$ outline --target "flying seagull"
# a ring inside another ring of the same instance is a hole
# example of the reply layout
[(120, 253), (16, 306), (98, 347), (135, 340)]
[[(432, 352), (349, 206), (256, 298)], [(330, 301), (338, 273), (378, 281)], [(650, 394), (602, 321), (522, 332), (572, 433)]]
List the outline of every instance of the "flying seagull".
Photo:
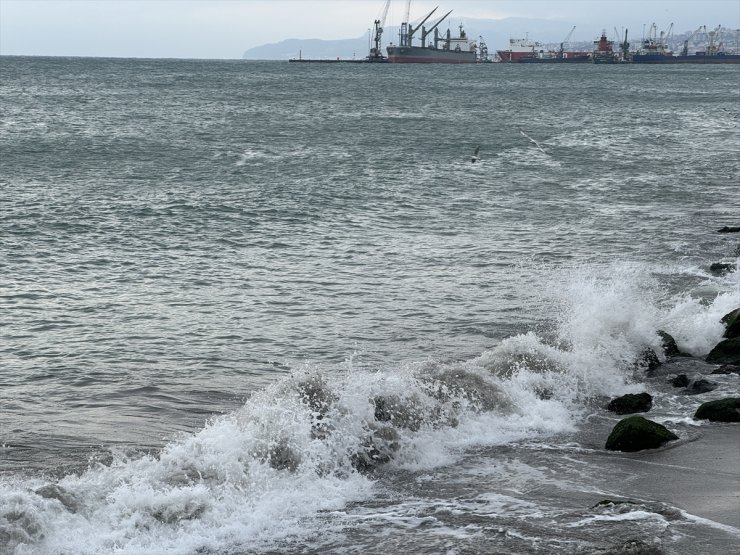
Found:
[(480, 146), (477, 146), (475, 149), (471, 159), (472, 164), (473, 163), (475, 163), (480, 160), (479, 154), (480, 148)]
[(548, 154), (546, 152), (541, 146), (538, 142), (528, 135), (522, 130), (520, 130), (520, 133), (530, 141), (535, 144), (540, 151), (544, 154)]

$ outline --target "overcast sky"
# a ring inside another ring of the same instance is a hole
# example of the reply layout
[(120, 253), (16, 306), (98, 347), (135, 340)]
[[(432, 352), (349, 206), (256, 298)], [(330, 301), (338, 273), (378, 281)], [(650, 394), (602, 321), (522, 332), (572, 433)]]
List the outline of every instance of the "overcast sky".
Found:
[[(209, 58), (239, 58), (248, 48), (289, 38), (315, 38), (328, 39), (353, 38), (365, 35), (385, 2), (381, 0), (0, 0), (0, 55), (19, 55)], [(411, 10), (412, 20), (439, 5), (440, 11), (454, 9), (455, 18), (492, 18), (522, 17), (560, 20), (579, 25), (579, 30), (591, 29), (591, 34), (597, 35), (602, 28), (627, 27), (641, 33), (644, 26), (656, 22), (659, 29), (666, 29), (673, 21), (674, 31), (681, 32), (706, 25), (709, 29), (719, 24), (740, 29), (740, 0), (413, 0)], [(402, 0), (392, 0), (387, 26), (400, 23), (406, 2)]]

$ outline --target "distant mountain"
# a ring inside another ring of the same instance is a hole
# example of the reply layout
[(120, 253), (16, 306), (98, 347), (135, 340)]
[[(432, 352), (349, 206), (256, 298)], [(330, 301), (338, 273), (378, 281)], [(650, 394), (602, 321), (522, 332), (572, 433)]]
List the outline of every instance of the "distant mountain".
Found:
[[(468, 35), (473, 38), (483, 37), (492, 53), (497, 49), (507, 48), (510, 38), (522, 38), (526, 36), (543, 43), (558, 43), (563, 41), (573, 27), (574, 23), (538, 19), (518, 18), (510, 18), (499, 20), (464, 18), (462, 22)], [(366, 34), (355, 39), (332, 40), (314, 39), (290, 39), (251, 48), (244, 52), (243, 58), (253, 60), (284, 60), (301, 56), (305, 58), (340, 58), (344, 59), (361, 58), (367, 55), (369, 48), (369, 38)], [(582, 40), (592, 41), (598, 38), (599, 30), (584, 29), (576, 28), (572, 40), (578, 37)], [(383, 47), (392, 42), (398, 43), (398, 27), (386, 27), (383, 37)], [(449, 23), (453, 36), (457, 34), (457, 27), (462, 20), (453, 17)]]
[(256, 60), (285, 60), (298, 57), (318, 59), (331, 59), (339, 57), (344, 59), (356, 57), (362, 58), (368, 55), (368, 38), (367, 36), (354, 39), (333, 40), (311, 39), (289, 39), (252, 48), (243, 53), (243, 59)]

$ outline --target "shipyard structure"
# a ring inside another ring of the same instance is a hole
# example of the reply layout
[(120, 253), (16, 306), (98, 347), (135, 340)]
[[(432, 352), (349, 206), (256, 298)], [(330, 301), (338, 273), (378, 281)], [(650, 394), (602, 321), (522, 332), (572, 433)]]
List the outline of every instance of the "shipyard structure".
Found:
[[(497, 50), (497, 61), (505, 63), (568, 63), (591, 62), (598, 64), (631, 63), (640, 64), (735, 64), (740, 63), (740, 54), (727, 52), (721, 39), (722, 31), (721, 26), (709, 31), (703, 26), (694, 31), (684, 42), (680, 53), (676, 54), (668, 46), (672, 24), (667, 31), (658, 32), (657, 27), (654, 22), (635, 51), (631, 51), (628, 39), (628, 31), (624, 30), (624, 38), (613, 41), (609, 40), (605, 29), (598, 40), (594, 41), (593, 51), (568, 50), (564, 47), (572, 34), (574, 27), (558, 49), (548, 49), (540, 43), (527, 38), (511, 38), (508, 50)], [(701, 37), (704, 47), (689, 54), (689, 42), (696, 37)], [(615, 30), (615, 35), (619, 38), (619, 33)]]

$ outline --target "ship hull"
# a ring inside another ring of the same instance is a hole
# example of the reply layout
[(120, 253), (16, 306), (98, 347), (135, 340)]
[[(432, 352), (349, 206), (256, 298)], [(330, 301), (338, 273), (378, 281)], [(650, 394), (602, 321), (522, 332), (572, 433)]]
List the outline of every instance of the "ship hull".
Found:
[(435, 63), (458, 64), (468, 64), (477, 62), (477, 57), (475, 51), (467, 52), (460, 52), (421, 47), (417, 46), (405, 47), (389, 46), (387, 49), (387, 63)]
[(555, 56), (539, 57), (530, 52), (523, 53), (521, 52), (497, 51), (498, 58), (504, 63), (582, 63), (591, 61), (590, 53), (567, 53), (562, 57)]
[(632, 58), (632, 62), (638, 64), (740, 64), (740, 55), (735, 55), (723, 54), (710, 56), (703, 55), (672, 56), (649, 54), (634, 54)]

